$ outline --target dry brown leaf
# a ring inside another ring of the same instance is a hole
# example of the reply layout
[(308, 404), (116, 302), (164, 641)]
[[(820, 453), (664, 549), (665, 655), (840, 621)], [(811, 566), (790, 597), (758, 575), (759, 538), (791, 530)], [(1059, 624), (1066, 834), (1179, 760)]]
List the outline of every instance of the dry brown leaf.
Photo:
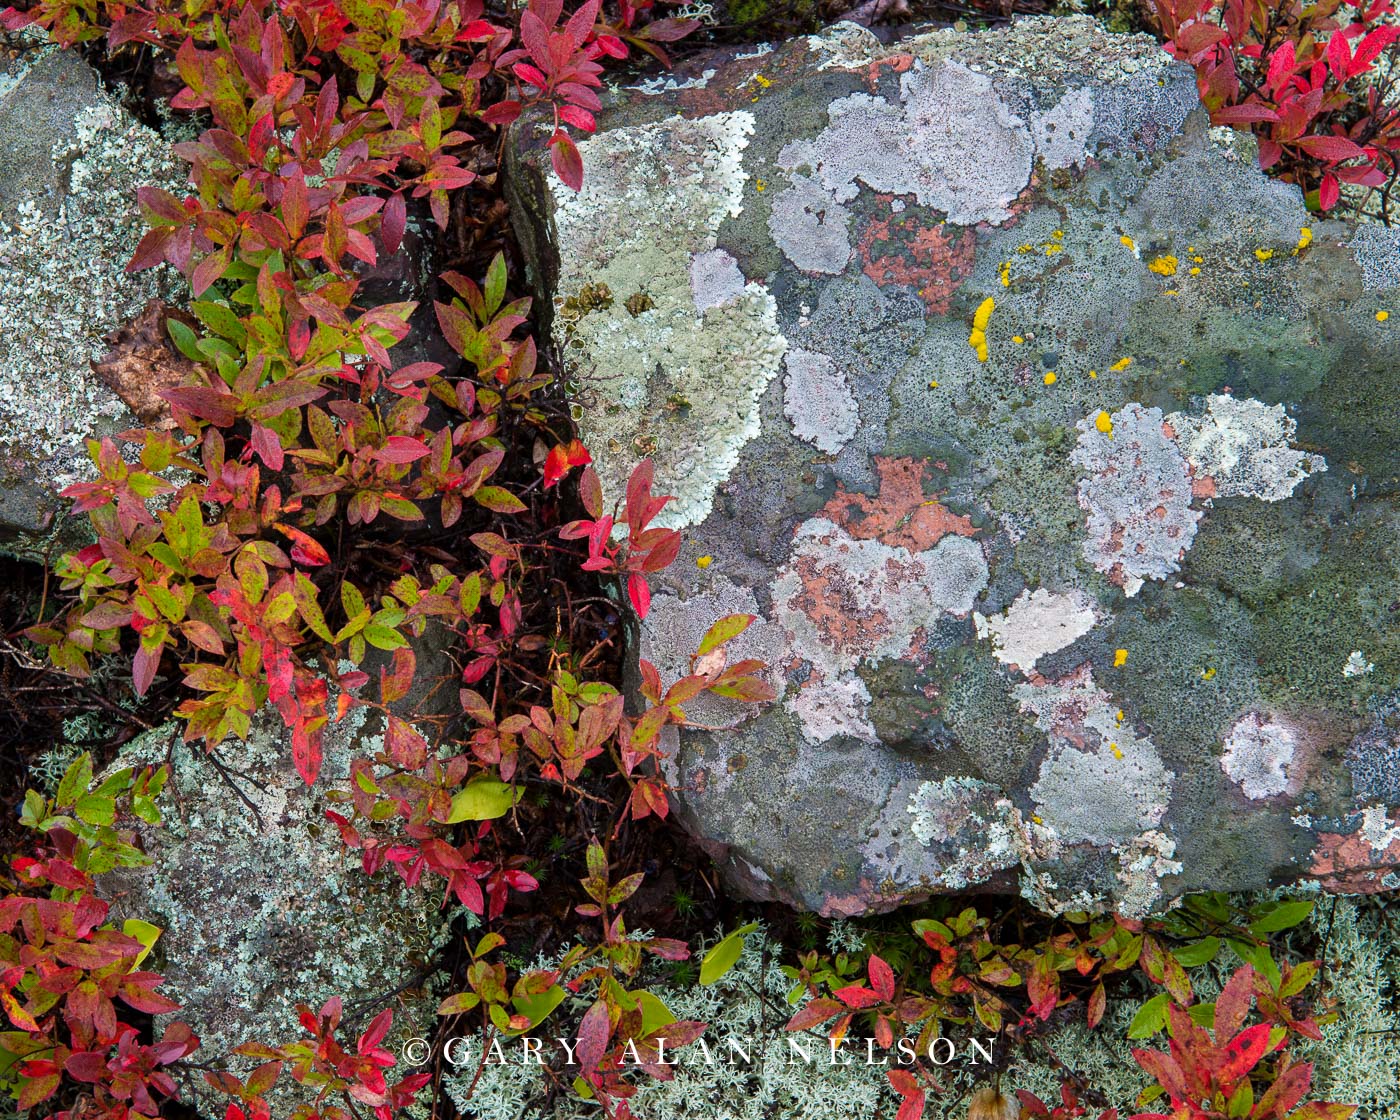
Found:
[(193, 323), (189, 317), (157, 299), (151, 299), (137, 318), (107, 335), (105, 340), (113, 347), (102, 359), (91, 363), (95, 374), (120, 397), (143, 423), (157, 430), (167, 430), (176, 426), (170, 414), (169, 405), (160, 394), (164, 390), (182, 385), (199, 367), (178, 351), (171, 340), (166, 325), (167, 319), (173, 316), (184, 322)]

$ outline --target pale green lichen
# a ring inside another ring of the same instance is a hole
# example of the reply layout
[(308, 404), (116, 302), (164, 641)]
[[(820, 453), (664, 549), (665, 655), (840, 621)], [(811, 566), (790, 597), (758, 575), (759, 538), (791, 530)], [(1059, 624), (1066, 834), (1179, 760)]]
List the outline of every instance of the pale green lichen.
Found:
[[(786, 344), (778, 328), (775, 302), (763, 284), (751, 280), (716, 304), (698, 306), (691, 271), (711, 263), (721, 222), (740, 211), (743, 188), (749, 177), (741, 162), (754, 127), (752, 114), (738, 111), (610, 130), (579, 145), (585, 169), (583, 189), (576, 193), (553, 181), (555, 238), (570, 249), (561, 258), (555, 328), (572, 383), (579, 389), (581, 435), (592, 448), (606, 494), (621, 495), (633, 465), (650, 454), (656, 466), (656, 491), (676, 496), (656, 522), (673, 528), (693, 524), (707, 516), (716, 488), (728, 477), (743, 446), (760, 432), (758, 400), (777, 372)], [(585, 311), (569, 309), (568, 302), (588, 285), (605, 285), (619, 295), (634, 291), (641, 277), (652, 305), (634, 316), (619, 301)], [(667, 403), (679, 395), (692, 404), (683, 417)], [(668, 193), (667, 207), (657, 207), (658, 181)]]

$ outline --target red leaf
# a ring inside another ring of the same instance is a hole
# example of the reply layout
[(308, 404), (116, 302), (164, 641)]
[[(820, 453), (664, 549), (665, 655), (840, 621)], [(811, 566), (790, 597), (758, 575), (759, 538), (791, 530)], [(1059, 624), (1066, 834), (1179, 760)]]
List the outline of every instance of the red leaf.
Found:
[(578, 1029), (577, 1045), (580, 1067), (586, 1072), (595, 1071), (607, 1050), (607, 1045), (612, 1030), (607, 1005), (600, 999), (593, 1003), (583, 1017)]
[(649, 611), (651, 598), (649, 587), (645, 577), (639, 573), (634, 573), (629, 576), (627, 585), (629, 598), (640, 620), (645, 620)]
[(1102, 1019), (1106, 1006), (1106, 994), (1103, 982), (1099, 982), (1091, 993), (1087, 1003), (1086, 1021), (1089, 1028), (1094, 1029)]
[(576, 191), (581, 190), (583, 178), (583, 165), (581, 156), (574, 142), (563, 131), (557, 131), (550, 142), (552, 166), (556, 174), (565, 185)]
[(253, 423), (250, 442), (258, 457), (272, 470), (281, 470), (284, 463), (284, 451), (279, 436), (271, 429), (259, 424)]
[(1311, 155), (1332, 162), (1364, 157), (1366, 151), (1352, 141), (1340, 136), (1308, 136), (1297, 141), (1298, 146)]
[(1319, 190), (1319, 207), (1324, 212), (1331, 209), (1338, 202), (1340, 193), (1338, 180), (1336, 176), (1329, 173), (1323, 177)]
[(1351, 74), (1352, 54), (1350, 46), (1345, 35), (1339, 31), (1333, 33), (1327, 44), (1326, 54), (1328, 64), (1334, 76), (1338, 82), (1345, 82)]
[(406, 225), (406, 205), (402, 192), (395, 192), (386, 200), (382, 215), (380, 235), (386, 254), (391, 256), (397, 252), (401, 244)]
[(889, 964), (876, 955), (872, 954), (868, 963), (868, 972), (872, 987), (881, 1000), (888, 1002), (893, 1001), (895, 993), (895, 980), (893, 972)]
[(1235, 1035), (1243, 1024), (1248, 1014), (1253, 999), (1254, 971), (1251, 965), (1244, 965), (1229, 978), (1215, 1003), (1213, 1026), (1216, 1037), (1222, 1039)]
[(1261, 1023), (1243, 1031), (1232, 1039), (1226, 1048), (1226, 1059), (1220, 1069), (1218, 1079), (1222, 1086), (1229, 1085), (1232, 1090), (1233, 1085), (1250, 1072), (1266, 1054), (1269, 1048), (1270, 1024)]
[(1278, 114), (1273, 110), (1256, 103), (1246, 103), (1237, 105), (1225, 106), (1212, 113), (1212, 123), (1218, 125), (1246, 125), (1264, 122), (1275, 123), (1279, 120)]
[(1187, 1098), (1189, 1094), (1186, 1079), (1179, 1065), (1168, 1054), (1157, 1051), (1133, 1049), (1132, 1056), (1144, 1070), (1161, 1084), (1173, 1101), (1173, 1105)]
[(874, 991), (861, 985), (849, 985), (833, 991), (834, 995), (849, 1007), (857, 1009), (865, 1009), (879, 1004), (882, 1000)]

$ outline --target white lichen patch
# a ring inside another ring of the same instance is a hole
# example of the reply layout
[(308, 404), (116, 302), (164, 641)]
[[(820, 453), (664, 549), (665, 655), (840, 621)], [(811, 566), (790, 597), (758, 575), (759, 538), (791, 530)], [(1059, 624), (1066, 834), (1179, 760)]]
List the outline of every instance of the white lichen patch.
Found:
[(1170, 858), (1175, 854), (1176, 842), (1160, 830), (1149, 830), (1119, 851), (1120, 868), (1118, 872), (1119, 890), (1116, 897), (1116, 912), (1132, 918), (1141, 918), (1152, 912), (1163, 893), (1160, 881), (1163, 876), (1180, 874), (1183, 869), (1182, 862)]
[(1156, 827), (1166, 812), (1175, 775), (1164, 766), (1156, 747), (1147, 737), (1138, 734), (1109, 694), (1097, 685), (1087, 664), (1059, 682), (1019, 685), (1013, 692), (1022, 710), (1033, 715), (1037, 727), (1049, 736), (1049, 749), (1030, 792), (1038, 815), (1063, 841), (1119, 846)]
[(912, 819), (910, 831), (921, 844), (937, 850), (937, 884), (944, 890), (964, 890), (988, 879), (994, 872), (1020, 865), (1026, 850), (1018, 810), (991, 784), (970, 777), (956, 776), (921, 783), (909, 799), (906, 808)]
[(1296, 422), (1286, 415), (1283, 405), (1268, 405), (1253, 399), (1213, 393), (1208, 399), (1206, 414), (1197, 417), (1177, 411), (1166, 418), (1198, 481), (1209, 479), (1213, 484), (1213, 496), (1224, 497), (1245, 496), (1275, 502), (1290, 497), (1297, 485), (1311, 474), (1326, 471), (1328, 465), (1322, 456), (1289, 447), (1296, 430)]
[(1049, 109), (1032, 113), (1030, 123), (1036, 146), (1036, 154), (1050, 170), (1070, 167), (1082, 162), (1087, 154), (1086, 146), (1093, 132), (1095, 121), (1095, 111), (1093, 95), (1090, 89), (1081, 87), (1067, 93)]
[(789, 695), (785, 703), (787, 708), (798, 720), (804, 736), (810, 743), (819, 744), (839, 736), (877, 744), (880, 739), (867, 714), (872, 697), (864, 681), (853, 673), (843, 673), (832, 679), (811, 678), (797, 691)]
[(1040, 657), (1067, 647), (1090, 631), (1098, 621), (1098, 612), (1092, 600), (1081, 591), (1053, 592), (1043, 587), (1033, 591), (1024, 590), (1006, 611), (985, 620), (985, 630), (994, 643), (994, 656), (1003, 663), (1025, 672), (1031, 671)]
[(793, 427), (793, 434), (827, 454), (836, 455), (856, 433), (859, 417), (858, 406), (845, 374), (828, 355), (795, 347), (785, 354), (784, 410)]
[(841, 671), (902, 656), (917, 630), (932, 626), (945, 612), (965, 616), (988, 581), (988, 569), (980, 544), (963, 536), (946, 535), (933, 548), (916, 553), (872, 539), (859, 541), (825, 518), (812, 518), (797, 529), (789, 560), (771, 586), (777, 620), (791, 633), (793, 650), (823, 670)]
[(812, 273), (837, 274), (843, 271), (852, 253), (849, 232), (851, 213), (814, 179), (794, 172), (787, 187), (773, 201), (768, 221), (769, 230), (775, 242), (798, 269)]
[(1374, 670), (1374, 664), (1368, 660), (1361, 650), (1353, 650), (1349, 655), (1342, 668), (1342, 674), (1344, 678), (1351, 678), (1368, 675)]
[(675, 528), (699, 522), (708, 514), (715, 490), (731, 471), (743, 446), (760, 432), (759, 399), (778, 370), (786, 344), (778, 328), (775, 302), (763, 284), (751, 280), (734, 292), (732, 271), (723, 305), (696, 309), (714, 290), (703, 284), (697, 298), (692, 262), (715, 249), (720, 223), (740, 212), (746, 175), (741, 162), (755, 124), (751, 113), (739, 111), (609, 130), (579, 144), (585, 169), (583, 189), (576, 193), (552, 180), (556, 244), (569, 247), (561, 256), (554, 329), (581, 402), (580, 434), (592, 449), (606, 495), (621, 495), (634, 464), (649, 456), (656, 466), (656, 492), (675, 495), (656, 523)]
[(1177, 443), (1166, 433), (1162, 410), (1132, 403), (1106, 418), (1103, 412), (1078, 421), (1079, 439), (1071, 460), (1090, 473), (1078, 485), (1078, 503), (1087, 515), (1084, 554), (1096, 569), (1120, 580), (1129, 596), (1147, 579), (1164, 579), (1179, 569), (1181, 558), (1193, 541), (1201, 512), (1191, 509), (1191, 479), (1187, 461)]
[[(849, 255), (842, 204), (855, 199), (862, 184), (872, 190), (913, 197), (920, 204), (946, 213), (954, 224), (999, 223), (1010, 217), (1008, 206), (1028, 183), (1036, 147), (1025, 121), (1016, 116), (994, 90), (991, 79), (951, 60), (928, 66), (918, 63), (901, 77), (899, 103), (859, 92), (828, 105), (829, 126), (811, 140), (789, 143), (778, 155), (779, 166), (795, 175), (776, 201), (769, 226), (776, 242), (797, 267), (817, 271), (839, 271)], [(813, 225), (830, 226), (833, 241), (837, 221), (846, 253), (823, 244), (818, 267), (813, 267)]]
[(809, 742), (821, 742), (837, 733), (875, 739), (865, 711), (870, 699), (866, 686), (855, 675), (855, 668), (905, 656), (919, 631), (931, 627), (946, 613), (966, 616), (990, 577), (980, 544), (963, 536), (947, 535), (930, 549), (915, 553), (874, 540), (857, 540), (825, 518), (813, 518), (798, 528), (788, 561), (771, 586), (775, 620), (786, 630), (792, 658), (808, 661), (813, 675), (788, 703)]
[(1237, 720), (1226, 735), (1220, 764), (1226, 775), (1239, 786), (1248, 799), (1257, 800), (1277, 796), (1287, 791), (1290, 768), (1300, 739), (1295, 729), (1272, 716), (1252, 711)]
[(722, 249), (714, 249), (692, 256), (690, 267), (690, 282), (696, 313), (701, 315), (712, 308), (718, 308), (737, 301), (743, 294), (747, 282), (734, 258)]

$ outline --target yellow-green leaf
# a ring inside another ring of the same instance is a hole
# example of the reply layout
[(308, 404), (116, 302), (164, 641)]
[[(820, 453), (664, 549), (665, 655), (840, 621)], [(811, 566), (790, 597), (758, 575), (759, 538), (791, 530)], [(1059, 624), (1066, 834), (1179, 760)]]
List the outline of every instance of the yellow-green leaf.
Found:
[(711, 985), (728, 973), (737, 963), (742, 953), (745, 937), (758, 928), (757, 923), (749, 923), (735, 930), (720, 941), (708, 951), (702, 961), (699, 980), (701, 985)]
[(502, 817), (523, 796), (524, 790), (492, 778), (478, 778), (453, 795), (451, 810), (446, 823), (457, 823), (470, 820), (487, 820)]
[(131, 918), (123, 922), (122, 931), (125, 935), (134, 938), (140, 942), (142, 946), (136, 957), (131, 970), (136, 971), (149, 954), (162, 933), (162, 929), (141, 919)]

